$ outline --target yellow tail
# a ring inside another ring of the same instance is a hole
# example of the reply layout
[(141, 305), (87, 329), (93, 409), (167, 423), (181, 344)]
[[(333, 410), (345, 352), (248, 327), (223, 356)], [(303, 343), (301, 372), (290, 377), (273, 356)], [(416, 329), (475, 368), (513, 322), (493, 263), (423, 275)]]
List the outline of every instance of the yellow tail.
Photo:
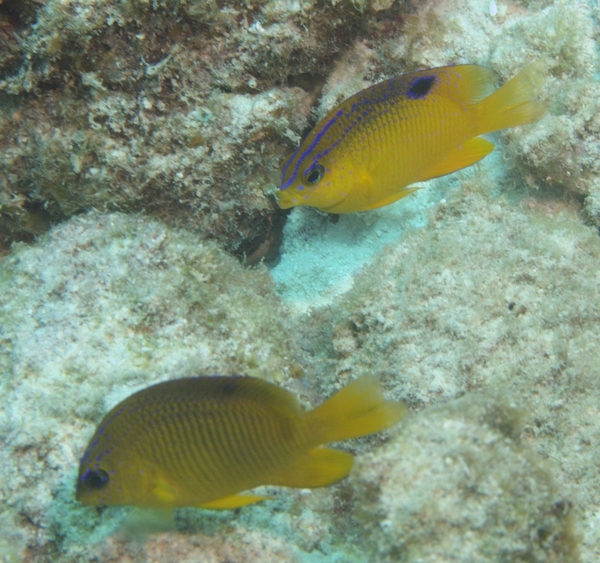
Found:
[(406, 409), (402, 403), (385, 400), (379, 382), (373, 377), (365, 376), (353, 382), (341, 390), (316, 409), (306, 415), (312, 435), (318, 439), (318, 444), (324, 444), (335, 441), (371, 434), (392, 426), (404, 417)]
[(543, 64), (540, 60), (530, 64), (495, 92), (477, 104), (479, 130), (477, 135), (533, 122), (541, 118), (546, 110), (545, 103), (533, 99), (539, 94), (543, 84)]

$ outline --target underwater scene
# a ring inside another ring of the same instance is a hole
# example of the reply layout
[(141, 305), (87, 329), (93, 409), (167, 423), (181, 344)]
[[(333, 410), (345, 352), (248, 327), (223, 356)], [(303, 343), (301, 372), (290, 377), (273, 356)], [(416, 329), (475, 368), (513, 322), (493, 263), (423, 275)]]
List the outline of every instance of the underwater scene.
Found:
[(247, 563), (594, 563), (600, 562), (600, 5), (597, 0), (0, 0), (0, 562)]

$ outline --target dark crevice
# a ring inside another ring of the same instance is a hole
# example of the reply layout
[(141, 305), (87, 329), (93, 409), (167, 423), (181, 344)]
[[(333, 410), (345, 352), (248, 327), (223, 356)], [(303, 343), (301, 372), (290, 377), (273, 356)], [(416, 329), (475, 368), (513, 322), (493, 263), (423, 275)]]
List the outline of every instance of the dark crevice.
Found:
[(24, 0), (3, 0), (0, 4), (0, 18), (4, 19), (17, 30), (21, 30), (35, 23), (37, 16), (37, 9), (42, 5), (35, 2)]

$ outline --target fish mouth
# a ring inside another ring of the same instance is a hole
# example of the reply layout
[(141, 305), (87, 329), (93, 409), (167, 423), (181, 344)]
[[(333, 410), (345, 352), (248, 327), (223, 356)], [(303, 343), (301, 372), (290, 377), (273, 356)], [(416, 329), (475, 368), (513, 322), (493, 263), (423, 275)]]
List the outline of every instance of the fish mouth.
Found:
[(282, 190), (280, 189), (277, 195), (278, 204), (281, 209), (288, 209), (295, 206), (297, 204), (295, 199), (289, 191)]

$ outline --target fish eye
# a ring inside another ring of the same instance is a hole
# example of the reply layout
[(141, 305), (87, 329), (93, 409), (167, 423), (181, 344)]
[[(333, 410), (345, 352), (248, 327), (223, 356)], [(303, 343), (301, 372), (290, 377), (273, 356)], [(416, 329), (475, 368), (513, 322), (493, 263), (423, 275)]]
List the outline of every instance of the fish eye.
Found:
[(320, 164), (316, 164), (305, 171), (306, 181), (310, 184), (314, 184), (320, 181), (324, 174), (324, 166)]
[(88, 469), (82, 477), (81, 481), (85, 485), (91, 489), (96, 490), (102, 489), (108, 484), (109, 478), (108, 473), (101, 469), (96, 470), (92, 470)]

